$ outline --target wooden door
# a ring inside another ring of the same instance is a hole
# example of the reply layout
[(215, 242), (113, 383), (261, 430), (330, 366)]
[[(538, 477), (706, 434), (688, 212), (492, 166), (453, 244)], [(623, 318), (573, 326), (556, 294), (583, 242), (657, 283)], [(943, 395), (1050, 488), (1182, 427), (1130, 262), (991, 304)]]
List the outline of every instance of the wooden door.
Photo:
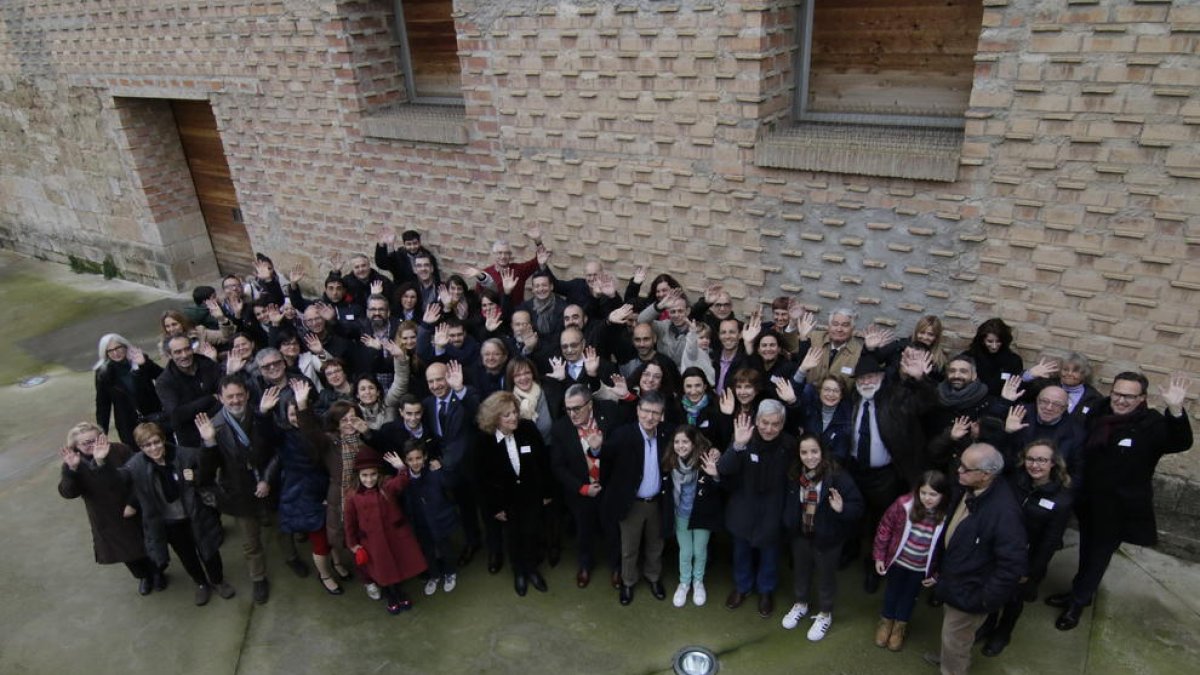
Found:
[(183, 148), (189, 167), (220, 273), (244, 276), (253, 272), (254, 253), (242, 217), (225, 154), (211, 106), (207, 101), (193, 101), (173, 100), (171, 104)]

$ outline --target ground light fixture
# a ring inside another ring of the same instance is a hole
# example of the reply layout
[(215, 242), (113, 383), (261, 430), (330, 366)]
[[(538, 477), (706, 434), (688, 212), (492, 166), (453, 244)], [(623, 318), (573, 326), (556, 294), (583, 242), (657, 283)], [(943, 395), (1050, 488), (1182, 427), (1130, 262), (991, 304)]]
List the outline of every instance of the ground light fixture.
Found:
[(673, 671), (677, 675), (713, 675), (719, 671), (719, 662), (713, 651), (702, 646), (685, 646), (676, 653), (672, 660)]

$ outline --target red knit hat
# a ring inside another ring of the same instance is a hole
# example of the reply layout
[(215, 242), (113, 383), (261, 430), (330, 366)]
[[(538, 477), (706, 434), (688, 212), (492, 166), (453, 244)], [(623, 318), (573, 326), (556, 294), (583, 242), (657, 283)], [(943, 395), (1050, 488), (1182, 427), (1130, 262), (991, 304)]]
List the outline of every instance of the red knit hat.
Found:
[(380, 469), (383, 464), (383, 459), (377, 452), (372, 449), (363, 447), (355, 456), (353, 467), (356, 472), (370, 468)]

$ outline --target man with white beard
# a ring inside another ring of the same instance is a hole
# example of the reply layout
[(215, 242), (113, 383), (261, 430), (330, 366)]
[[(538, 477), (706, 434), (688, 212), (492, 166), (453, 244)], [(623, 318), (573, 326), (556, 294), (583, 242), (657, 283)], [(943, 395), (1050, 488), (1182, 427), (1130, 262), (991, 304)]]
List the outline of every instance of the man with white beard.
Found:
[[(925, 376), (933, 369), (929, 353), (909, 348), (902, 354), (898, 380), (892, 380), (886, 375), (884, 366), (871, 353), (863, 353), (854, 370), (855, 383), (852, 443), (847, 465), (866, 502), (866, 510), (861, 526), (868, 537), (872, 536), (884, 511), (901, 494), (911, 489), (926, 466), (924, 454), (926, 443), (919, 419), (936, 403), (935, 389)], [(870, 556), (866, 556), (864, 589), (871, 594), (878, 589), (880, 577), (875, 572)], [(843, 563), (857, 555), (856, 541), (847, 542), (848, 553), (843, 553)]]

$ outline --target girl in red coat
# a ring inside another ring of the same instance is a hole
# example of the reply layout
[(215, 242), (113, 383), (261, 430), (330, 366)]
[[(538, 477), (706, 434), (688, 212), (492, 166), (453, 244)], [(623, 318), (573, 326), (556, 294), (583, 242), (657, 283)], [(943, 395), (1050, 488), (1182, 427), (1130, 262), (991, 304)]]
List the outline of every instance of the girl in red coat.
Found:
[[(346, 545), (355, 553), (357, 563), (365, 567), (371, 579), (382, 588), (390, 615), (412, 608), (412, 602), (399, 587), (402, 582), (423, 572), (427, 566), (411, 525), (407, 520), (397, 497), (408, 484), (409, 476), (402, 460), (394, 453), (389, 453), (382, 458), (372, 450), (365, 448), (360, 450), (354, 461), (354, 469), (358, 474), (359, 486), (346, 497), (344, 512)], [(400, 471), (380, 486), (380, 470), (384, 460)]]

